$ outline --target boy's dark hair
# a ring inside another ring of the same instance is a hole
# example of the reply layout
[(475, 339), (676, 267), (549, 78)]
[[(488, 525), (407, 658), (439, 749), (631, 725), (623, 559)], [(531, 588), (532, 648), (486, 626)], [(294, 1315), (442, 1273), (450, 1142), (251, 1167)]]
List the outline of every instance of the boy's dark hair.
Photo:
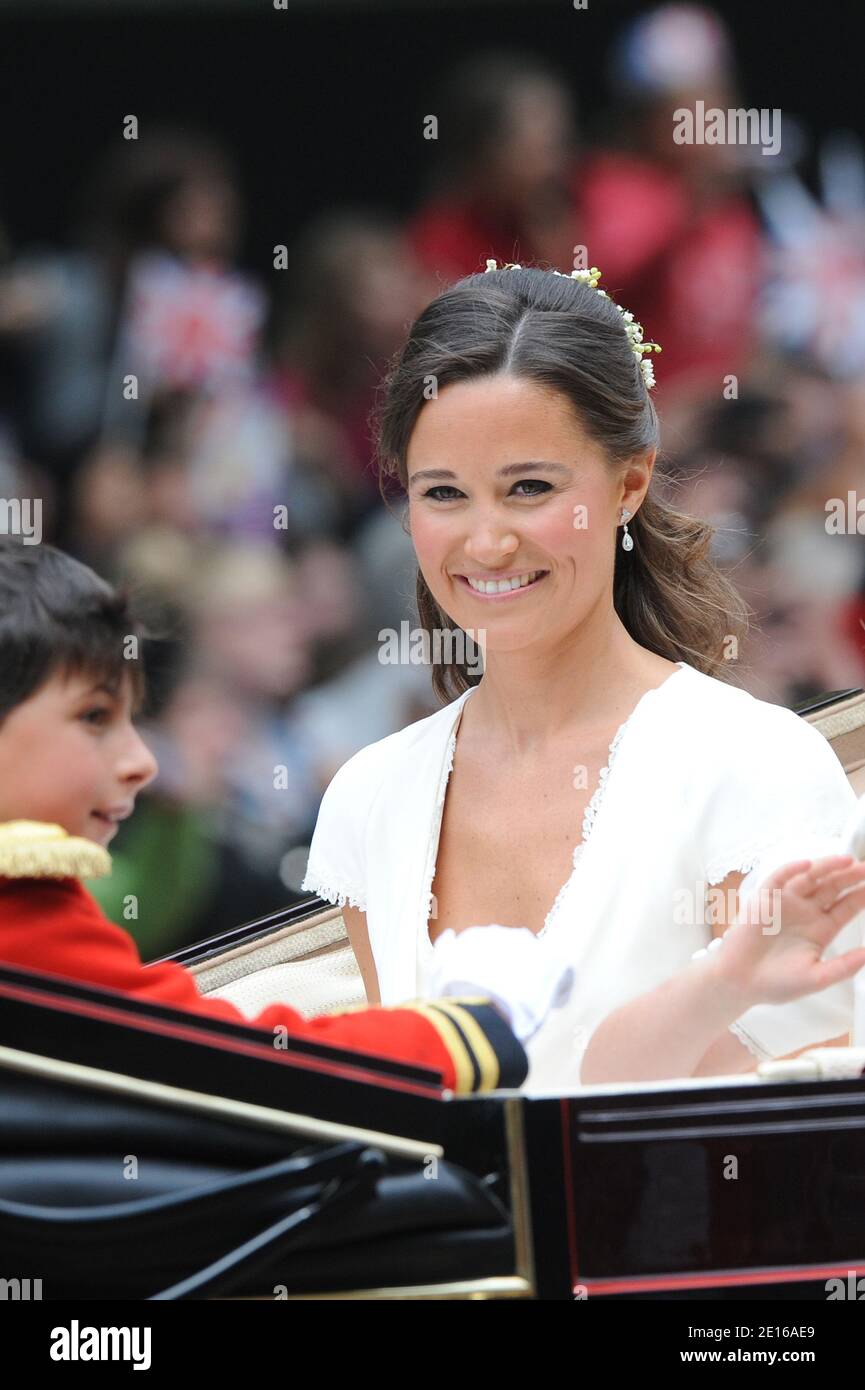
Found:
[(0, 539), (0, 722), (56, 673), (85, 673), (114, 690), (130, 677), (136, 704), (144, 693), (141, 661), (127, 657), (129, 636), (138, 639), (131, 649), (139, 653), (143, 636), (131, 612), (127, 596), (114, 590), (88, 567), (50, 545), (26, 545), (20, 538), (2, 535)]

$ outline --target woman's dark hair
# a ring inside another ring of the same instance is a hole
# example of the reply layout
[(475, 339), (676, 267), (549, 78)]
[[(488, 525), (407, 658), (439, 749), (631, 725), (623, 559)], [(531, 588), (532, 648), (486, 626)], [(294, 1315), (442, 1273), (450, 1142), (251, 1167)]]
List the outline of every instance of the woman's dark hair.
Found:
[[(613, 468), (659, 442), (657, 414), (614, 301), (565, 274), (530, 267), (477, 273), (466, 277), (434, 299), (410, 328), (408, 339), (390, 366), (374, 421), (382, 489), (394, 476), (407, 488), (407, 451), (414, 426), (434, 380), (437, 392), (454, 383), (502, 373), (558, 392), (570, 401), (579, 423), (605, 451)], [(675, 509), (662, 494), (670, 485), (656, 471), (646, 496), (629, 525), (635, 547), (627, 553), (617, 544), (614, 574), (614, 607), (631, 637), (642, 646), (673, 661), (684, 660), (702, 672), (722, 678), (727, 674), (726, 642), (745, 633), (748, 610), (738, 591), (710, 559), (712, 525)], [(440, 699), (450, 700), (481, 679), (463, 663), (454, 662), (433, 667), (433, 686)], [(455, 630), (455, 625), (439, 608), (420, 573), (417, 582), (418, 617), (424, 630)]]
[(126, 655), (140, 650), (141, 640), (130, 647), (127, 638), (142, 636), (125, 595), (117, 592), (89, 568), (50, 545), (26, 545), (20, 538), (2, 535), (0, 539), (0, 722), (56, 673), (84, 673), (114, 689), (130, 677), (136, 702), (144, 694), (141, 662)]

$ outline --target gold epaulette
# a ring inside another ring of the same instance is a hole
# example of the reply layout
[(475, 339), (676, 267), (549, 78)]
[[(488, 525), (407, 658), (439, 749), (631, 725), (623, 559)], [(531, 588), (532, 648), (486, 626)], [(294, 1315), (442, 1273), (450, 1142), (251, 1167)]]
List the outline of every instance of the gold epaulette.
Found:
[(88, 879), (108, 876), (111, 871), (111, 857), (105, 848), (86, 838), (71, 836), (60, 825), (21, 820), (0, 824), (0, 877), (13, 878), (72, 878)]

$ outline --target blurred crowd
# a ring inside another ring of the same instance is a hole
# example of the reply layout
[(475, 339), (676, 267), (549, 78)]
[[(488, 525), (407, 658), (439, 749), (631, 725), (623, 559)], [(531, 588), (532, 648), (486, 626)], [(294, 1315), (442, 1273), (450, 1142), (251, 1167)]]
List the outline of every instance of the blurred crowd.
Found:
[(419, 148), (415, 208), (399, 222), (379, 207), (334, 205), (303, 224), (265, 277), (243, 268), (245, 199), (231, 153), (190, 128), (153, 131), (108, 151), (82, 177), (80, 205), (69, 246), (14, 246), (0, 224), (0, 498), (43, 498), (43, 534), (135, 592), (146, 621), (150, 693), (143, 721), (162, 771), (115, 845), (115, 875), (97, 888), (109, 913), (135, 933), (147, 959), (297, 900), (320, 797), (334, 771), (357, 749), (435, 708), (428, 669), (380, 663), (378, 632), (414, 618), (414, 564), (399, 495), (381, 496), (372, 461), (371, 413), (385, 367), (413, 318), (442, 287), (496, 259), (571, 269), (578, 246), (603, 270), (603, 284), (664, 347), (656, 364), (665, 482), (680, 506), (716, 524), (715, 551), (753, 608), (754, 626), (733, 678), (759, 696), (792, 705), (817, 693), (865, 684), (865, 525), (829, 534), (827, 499), (865, 499), (865, 162), (855, 138), (840, 131), (810, 151), (808, 131), (790, 119), (780, 152), (767, 159), (756, 146), (672, 141), (674, 108), (744, 106), (729, 35), (718, 16), (703, 7), (670, 4), (624, 27), (607, 57), (608, 105), (584, 112), (571, 80), (539, 60), (495, 49), (472, 55), (444, 71), (436, 104), (438, 134)]

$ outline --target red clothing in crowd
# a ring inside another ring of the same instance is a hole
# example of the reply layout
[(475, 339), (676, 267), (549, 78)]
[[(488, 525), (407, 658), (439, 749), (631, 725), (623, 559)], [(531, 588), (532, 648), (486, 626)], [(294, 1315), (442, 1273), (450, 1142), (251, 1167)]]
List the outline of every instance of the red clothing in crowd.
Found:
[(719, 394), (723, 376), (740, 371), (751, 345), (761, 256), (761, 236), (757, 218), (744, 198), (732, 193), (701, 209), (695, 208), (685, 184), (671, 171), (631, 156), (605, 153), (589, 161), (581, 172), (579, 187), (583, 237), (592, 262), (602, 268), (604, 288), (642, 323), (647, 339), (661, 343), (662, 355), (653, 358), (659, 388), (687, 376), (716, 378)]
[[(740, 369), (750, 346), (761, 252), (760, 226), (746, 199), (733, 192), (698, 210), (684, 182), (672, 171), (635, 156), (604, 152), (575, 167), (569, 181), (573, 210), (572, 235), (557, 234), (571, 259), (554, 266), (565, 273), (573, 267), (573, 247), (586, 246), (588, 262), (601, 267), (603, 288), (642, 323), (647, 339), (661, 343), (662, 355), (653, 358), (659, 388), (689, 376), (716, 380)], [(441, 197), (423, 206), (406, 227), (408, 240), (420, 262), (445, 285), (484, 269), (486, 258), (528, 264), (548, 259), (515, 224), (506, 225), (472, 199)]]
[(491, 214), (483, 204), (471, 199), (444, 196), (427, 204), (407, 223), (406, 234), (409, 245), (422, 266), (440, 282), (442, 288), (465, 276), (484, 270), (486, 259), (492, 257), (500, 264), (540, 259), (535, 248), (517, 226)]

